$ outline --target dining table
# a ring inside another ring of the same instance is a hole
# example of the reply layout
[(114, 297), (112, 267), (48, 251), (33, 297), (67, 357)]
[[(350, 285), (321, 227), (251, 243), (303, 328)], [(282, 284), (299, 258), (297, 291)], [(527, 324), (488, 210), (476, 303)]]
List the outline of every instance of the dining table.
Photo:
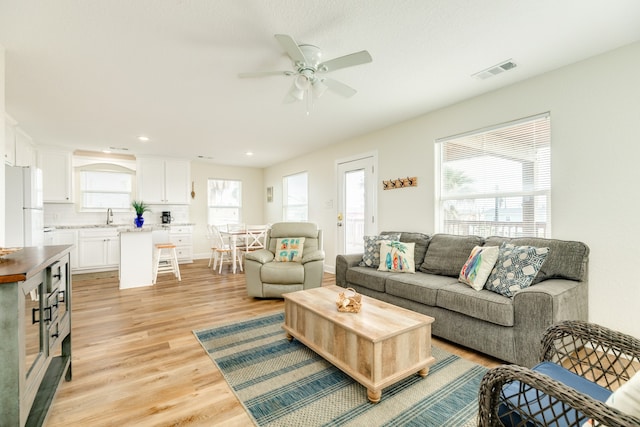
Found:
[[(239, 237), (246, 237), (248, 232), (252, 231), (253, 233), (257, 230), (262, 230), (266, 231), (269, 227), (265, 225), (265, 226), (254, 227), (248, 228), (228, 228), (226, 231), (220, 230), (221, 235), (229, 238), (229, 243), (232, 253), (232, 258), (233, 262), (232, 269), (234, 275), (237, 270), (237, 265), (236, 261), (238, 261), (237, 256), (238, 245), (237, 244)], [(240, 270), (242, 271), (242, 265), (240, 260)]]

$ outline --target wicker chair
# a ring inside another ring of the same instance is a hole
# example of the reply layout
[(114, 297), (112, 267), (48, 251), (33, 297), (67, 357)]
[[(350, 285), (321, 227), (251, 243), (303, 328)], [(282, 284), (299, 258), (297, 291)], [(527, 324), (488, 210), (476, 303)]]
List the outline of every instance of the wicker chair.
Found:
[[(590, 418), (604, 426), (640, 426), (640, 419), (622, 412), (549, 376), (534, 370), (514, 365), (504, 365), (488, 370), (480, 384), (478, 426), (580, 426)], [(602, 386), (607, 394), (614, 391), (640, 370), (640, 339), (593, 324), (581, 321), (565, 321), (549, 327), (543, 337), (541, 359), (561, 366), (569, 372)]]

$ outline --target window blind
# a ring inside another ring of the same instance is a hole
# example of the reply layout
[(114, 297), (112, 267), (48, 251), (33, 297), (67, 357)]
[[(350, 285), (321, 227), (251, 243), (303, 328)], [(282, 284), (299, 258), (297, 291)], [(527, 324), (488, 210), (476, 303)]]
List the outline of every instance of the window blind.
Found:
[(283, 221), (307, 221), (308, 217), (308, 172), (299, 173), (283, 177)]
[(437, 140), (440, 179), (438, 202), (439, 232), (467, 235), (472, 234), (484, 236), (497, 235), (514, 237), (525, 236), (550, 237), (550, 194), (551, 188), (550, 115), (547, 113), (479, 130)]

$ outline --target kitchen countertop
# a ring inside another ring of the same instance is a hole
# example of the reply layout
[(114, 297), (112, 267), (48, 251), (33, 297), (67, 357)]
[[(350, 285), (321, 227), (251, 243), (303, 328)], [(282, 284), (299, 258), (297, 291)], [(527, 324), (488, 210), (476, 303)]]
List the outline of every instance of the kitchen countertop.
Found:
[(32, 247), (26, 247), (21, 250), (8, 255), (3, 256), (0, 260), (0, 284), (27, 280), (29, 278), (38, 273), (51, 264), (52, 262), (71, 250), (72, 245), (58, 245), (56, 246)]
[[(114, 228), (118, 229), (123, 228), (136, 228), (135, 226), (128, 224), (79, 224), (77, 225), (45, 225), (45, 229), (51, 230), (62, 229), (79, 229), (102, 228)], [(192, 226), (196, 224), (192, 223), (178, 223), (164, 224), (160, 223), (158, 224), (146, 224), (141, 228), (148, 228), (152, 227), (155, 229), (167, 229), (171, 226)]]

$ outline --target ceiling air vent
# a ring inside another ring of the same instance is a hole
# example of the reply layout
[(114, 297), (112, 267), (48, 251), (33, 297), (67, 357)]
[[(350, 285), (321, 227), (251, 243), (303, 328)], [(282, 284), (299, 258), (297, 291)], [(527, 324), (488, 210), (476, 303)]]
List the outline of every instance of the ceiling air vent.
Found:
[(473, 77), (478, 79), (483, 80), (514, 68), (518, 65), (510, 59), (508, 60), (481, 71), (471, 75)]

